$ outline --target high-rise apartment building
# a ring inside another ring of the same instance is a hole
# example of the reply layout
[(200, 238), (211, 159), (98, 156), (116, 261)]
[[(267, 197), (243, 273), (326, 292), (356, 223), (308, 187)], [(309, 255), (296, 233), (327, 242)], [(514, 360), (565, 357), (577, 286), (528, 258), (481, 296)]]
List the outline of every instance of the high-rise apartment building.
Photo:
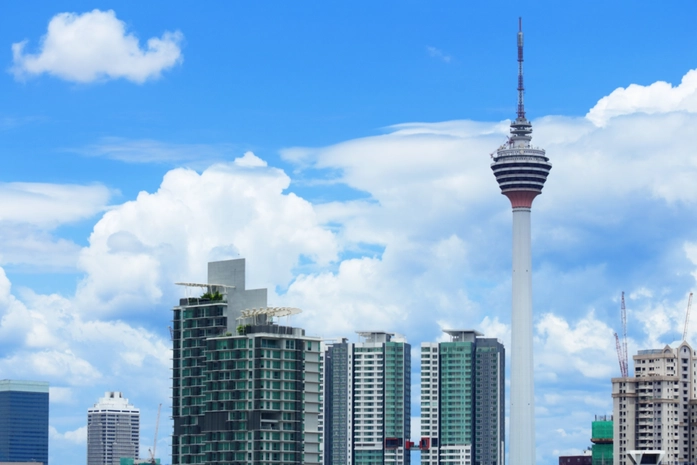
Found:
[(47, 465), (48, 459), (49, 398), (49, 385), (45, 382), (9, 380), (0, 380), (0, 462), (40, 462)]
[(107, 392), (93, 407), (88, 409), (87, 430), (87, 465), (118, 465), (121, 458), (139, 458), (140, 411), (128, 402), (121, 392)]
[(697, 457), (697, 441), (694, 437), (697, 427), (697, 357), (688, 342), (682, 342), (676, 349), (667, 346), (662, 349), (640, 350), (633, 358), (635, 366), (634, 377), (612, 378), (613, 418), (613, 458), (615, 465), (631, 465), (632, 461), (627, 454), (637, 454), (632, 451), (651, 451), (655, 455), (661, 450), (664, 464), (674, 465), (694, 462)]
[(445, 330), (451, 340), (447, 342), (421, 344), (421, 427), (422, 437), (418, 445), (422, 451), (421, 463), (425, 465), (455, 464), (460, 465), (504, 465), (505, 409), (505, 351), (503, 345), (496, 339), (482, 337), (481, 333), (470, 330)]
[(306, 336), (303, 329), (275, 324), (274, 318), (294, 314), (298, 309), (266, 308), (266, 289), (245, 290), (245, 260), (240, 259), (209, 263), (207, 284), (183, 283), (189, 288), (203, 287), (203, 295), (182, 299), (174, 309), (173, 346), (173, 411), (174, 425), (172, 464), (320, 464), (319, 408), (320, 404), (320, 339)]
[(362, 340), (358, 343), (349, 343), (345, 338), (339, 343), (330, 344), (324, 354), (324, 463), (335, 465), (401, 465), (410, 463), (409, 444), (411, 421), (411, 346), (393, 333), (376, 331), (358, 333)]

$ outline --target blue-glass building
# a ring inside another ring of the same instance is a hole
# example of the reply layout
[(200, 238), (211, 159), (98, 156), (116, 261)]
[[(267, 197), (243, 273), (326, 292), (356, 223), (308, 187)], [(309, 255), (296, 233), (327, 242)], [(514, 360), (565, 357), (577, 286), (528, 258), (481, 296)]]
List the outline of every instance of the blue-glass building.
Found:
[(49, 386), (46, 382), (5, 380), (0, 380), (0, 462), (41, 462), (47, 465), (48, 459), (49, 396)]

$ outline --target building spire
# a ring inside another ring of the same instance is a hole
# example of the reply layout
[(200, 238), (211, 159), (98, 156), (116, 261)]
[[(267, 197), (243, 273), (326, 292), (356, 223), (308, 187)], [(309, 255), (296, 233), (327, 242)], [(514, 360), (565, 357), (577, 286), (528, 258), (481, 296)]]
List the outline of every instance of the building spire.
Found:
[(518, 99), (517, 118), (523, 120), (525, 119), (524, 100), (524, 89), (523, 66), (523, 47), (524, 45), (522, 27), (522, 18), (519, 16), (519, 31), (517, 36), (518, 56)]
[(523, 65), (523, 46), (524, 44), (522, 28), (522, 18), (519, 17), (519, 30), (517, 36), (518, 60), (518, 86), (517, 117), (511, 124), (511, 135), (510, 142), (517, 146), (521, 144), (527, 146), (531, 139), (532, 127), (526, 118), (524, 106), (524, 88)]

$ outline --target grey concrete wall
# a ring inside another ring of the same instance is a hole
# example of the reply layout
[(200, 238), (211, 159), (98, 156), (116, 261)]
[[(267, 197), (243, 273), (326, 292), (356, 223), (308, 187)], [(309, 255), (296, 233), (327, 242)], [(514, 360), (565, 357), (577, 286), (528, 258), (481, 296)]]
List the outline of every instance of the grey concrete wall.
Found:
[(245, 280), (245, 258), (236, 259), (213, 262), (208, 262), (208, 284), (219, 284), (227, 286), (235, 286), (226, 289), (228, 306), (227, 316), (228, 320), (228, 331), (233, 332), (237, 325), (237, 318), (241, 315), (241, 311), (246, 309), (267, 307), (267, 289), (253, 289), (247, 290)]

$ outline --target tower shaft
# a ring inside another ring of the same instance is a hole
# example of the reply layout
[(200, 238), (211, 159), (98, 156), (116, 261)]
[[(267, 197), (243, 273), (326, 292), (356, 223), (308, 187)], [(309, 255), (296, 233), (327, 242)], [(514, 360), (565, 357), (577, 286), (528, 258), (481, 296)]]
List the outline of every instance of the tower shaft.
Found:
[(535, 432), (534, 407), (532, 301), (531, 252), (531, 225), (530, 221), (531, 211), (529, 207), (518, 207), (513, 209), (512, 284), (511, 357), (511, 375), (509, 453), (511, 465), (535, 465)]

